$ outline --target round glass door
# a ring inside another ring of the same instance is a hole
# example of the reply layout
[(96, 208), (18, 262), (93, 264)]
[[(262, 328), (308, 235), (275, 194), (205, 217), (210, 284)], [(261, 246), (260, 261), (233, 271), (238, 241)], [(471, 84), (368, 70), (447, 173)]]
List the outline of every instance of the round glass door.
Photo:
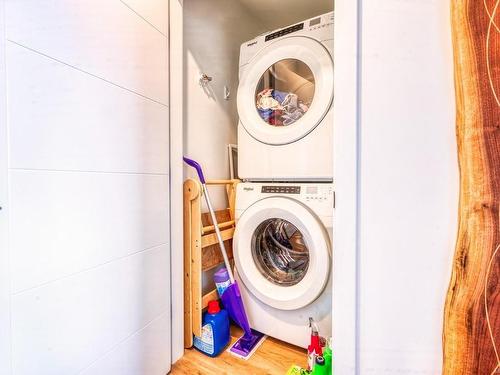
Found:
[(321, 294), (328, 280), (330, 269), (329, 239), (322, 224), (308, 208), (295, 200), (282, 197), (270, 197), (258, 201), (245, 210), (238, 220), (233, 240), (233, 251), (237, 272), (244, 286), (258, 299), (268, 305), (281, 310), (293, 310), (309, 305)]
[(309, 66), (300, 60), (296, 59), (285, 59), (275, 63), (266, 70), (262, 76), (257, 86), (255, 95), (256, 107), (260, 117), (268, 124), (274, 126), (288, 126), (294, 123), (303, 117), (308, 111), (312, 104), (315, 92), (315, 81), (314, 76)]
[(333, 99), (333, 62), (330, 54), (326, 48), (319, 42), (307, 37), (295, 36), (278, 40), (271, 43), (257, 53), (244, 68), (241, 74), (237, 97), (237, 105), (240, 122), (248, 134), (260, 142), (271, 145), (283, 145), (295, 142), (306, 136), (316, 128), (330, 110)]
[(260, 273), (271, 282), (277, 285), (288, 286), (293, 286), (300, 282), (304, 277), (307, 272), (309, 264), (309, 251), (303, 235), (298, 228), (286, 220), (278, 218), (267, 219), (257, 227), (253, 235), (252, 242), (252, 253), (253, 259)]

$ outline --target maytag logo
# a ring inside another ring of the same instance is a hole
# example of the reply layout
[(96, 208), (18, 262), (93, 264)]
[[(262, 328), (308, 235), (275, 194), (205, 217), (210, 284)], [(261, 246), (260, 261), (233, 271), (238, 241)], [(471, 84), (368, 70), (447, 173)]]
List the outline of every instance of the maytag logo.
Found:
[(243, 190), (246, 191), (253, 191), (254, 189), (254, 187), (244, 187)]
[(246, 45), (248, 46), (246, 47), (249, 47), (257, 44), (259, 42), (255, 41)]

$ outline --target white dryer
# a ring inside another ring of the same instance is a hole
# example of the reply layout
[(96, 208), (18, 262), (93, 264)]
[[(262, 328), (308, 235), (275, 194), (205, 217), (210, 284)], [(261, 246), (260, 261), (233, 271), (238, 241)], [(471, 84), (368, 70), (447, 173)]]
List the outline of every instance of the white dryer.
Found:
[(268, 335), (302, 347), (307, 347), (310, 338), (309, 317), (313, 318), (318, 324), (322, 335), (330, 337), (332, 325), (332, 288), (331, 255), (332, 217), (334, 198), (333, 184), (328, 183), (299, 184), (285, 183), (242, 183), (237, 186), (236, 203), (236, 216), (237, 224), (233, 242), (234, 255), (236, 268), (235, 276), (238, 281), (250, 323), (252, 327)]
[(246, 181), (332, 181), (333, 177), (332, 149), (333, 143), (333, 40), (334, 13), (331, 12), (279, 30), (264, 34), (242, 45), (240, 51), (240, 81), (238, 89), (237, 101), (239, 117), (238, 134), (238, 163), (239, 177)]

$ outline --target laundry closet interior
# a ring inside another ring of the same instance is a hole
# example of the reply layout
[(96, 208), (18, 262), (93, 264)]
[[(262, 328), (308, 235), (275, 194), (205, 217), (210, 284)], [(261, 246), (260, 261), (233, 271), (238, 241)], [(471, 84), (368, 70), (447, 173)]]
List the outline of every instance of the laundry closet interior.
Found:
[[(208, 183), (208, 190), (229, 254), (235, 281), (239, 286), (245, 311), (252, 328), (268, 336), (245, 361), (226, 352), (212, 359), (194, 349), (190, 331), (184, 327), (184, 356), (173, 366), (172, 374), (221, 370), (231, 372), (230, 368), (267, 373), (285, 373), (293, 364), (307, 369), (312, 330), (319, 330), (324, 349), (332, 335), (332, 233), (335, 192), (333, 182), (333, 55), (334, 22), (333, 2), (329, 0), (264, 2), (252, 0), (225, 1), (184, 0), (183, 7), (182, 90), (172, 84), (171, 95), (182, 95), (183, 155), (200, 163)], [(184, 315), (184, 325), (200, 326), (200, 312), (211, 298), (218, 298), (213, 280), (222, 260), (212, 224), (195, 169), (185, 164), (183, 171), (184, 181), (184, 252), (184, 260), (184, 291)], [(208, 254), (195, 258), (195, 251), (205, 252), (185, 233), (200, 230), (191, 226), (197, 219), (193, 205), (201, 210), (202, 235), (213, 240)], [(191, 196), (186, 202), (186, 190), (191, 194), (193, 188), (198, 189), (196, 201)], [(242, 331), (232, 327), (233, 342)]]

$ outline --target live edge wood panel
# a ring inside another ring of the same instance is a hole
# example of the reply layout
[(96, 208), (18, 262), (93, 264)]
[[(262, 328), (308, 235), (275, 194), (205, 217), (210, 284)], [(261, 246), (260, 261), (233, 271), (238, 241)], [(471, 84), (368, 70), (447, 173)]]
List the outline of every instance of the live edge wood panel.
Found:
[(460, 190), (459, 229), (451, 278), (445, 306), (443, 341), (444, 354), (443, 375), (476, 375), (500, 373), (498, 346), (500, 342), (500, 289), (498, 284), (500, 276), (499, 231), (500, 171), (500, 0), (451, 0), (454, 51), (457, 113), (456, 127), (460, 168)]
[[(202, 287), (202, 273), (214, 268), (221, 264), (223, 260), (209, 213), (201, 213), (202, 190), (199, 182), (189, 179), (184, 182), (184, 343), (186, 348), (193, 346), (193, 335), (201, 336), (202, 312), (210, 300), (219, 298), (215, 289), (203, 296)], [(216, 216), (229, 258), (232, 259), (232, 240), (235, 228), (235, 218), (234, 214), (235, 204), (235, 195), (237, 180), (214, 180), (207, 181), (207, 185), (225, 185), (228, 198), (229, 208), (215, 212)]]

